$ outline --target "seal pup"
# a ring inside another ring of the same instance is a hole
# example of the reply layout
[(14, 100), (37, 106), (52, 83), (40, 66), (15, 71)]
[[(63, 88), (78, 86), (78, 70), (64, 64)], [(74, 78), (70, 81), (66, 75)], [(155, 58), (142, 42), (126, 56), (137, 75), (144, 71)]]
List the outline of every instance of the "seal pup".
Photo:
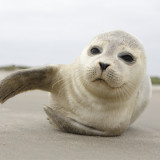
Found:
[(60, 130), (72, 133), (88, 135), (105, 136), (117, 136), (122, 134), (129, 126), (132, 123), (138, 118), (146, 106), (151, 96), (151, 82), (146, 70), (146, 58), (143, 46), (138, 39), (130, 34), (123, 31), (113, 31), (101, 34), (94, 38), (89, 45), (85, 48), (77, 59), (73, 63), (64, 65), (51, 65), (37, 68), (22, 70), (8, 76), (0, 82), (0, 102), (3, 103), (8, 99), (22, 92), (35, 89), (38, 89), (50, 92), (50, 106), (45, 106), (44, 109), (48, 116), (51, 123)]

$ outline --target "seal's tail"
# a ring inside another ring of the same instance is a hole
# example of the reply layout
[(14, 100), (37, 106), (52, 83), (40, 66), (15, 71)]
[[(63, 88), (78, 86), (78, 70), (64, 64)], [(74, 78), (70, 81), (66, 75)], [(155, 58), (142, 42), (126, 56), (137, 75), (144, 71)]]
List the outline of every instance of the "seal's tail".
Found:
[(67, 117), (58, 111), (54, 110), (51, 108), (47, 106), (44, 106), (44, 109), (49, 118), (49, 119), (52, 125), (54, 122), (54, 127), (56, 124), (56, 128), (57, 127), (61, 130), (65, 132), (77, 134), (83, 135), (98, 136), (108, 136), (109, 134), (109, 133), (101, 131), (98, 130), (94, 128), (83, 124), (71, 118)]

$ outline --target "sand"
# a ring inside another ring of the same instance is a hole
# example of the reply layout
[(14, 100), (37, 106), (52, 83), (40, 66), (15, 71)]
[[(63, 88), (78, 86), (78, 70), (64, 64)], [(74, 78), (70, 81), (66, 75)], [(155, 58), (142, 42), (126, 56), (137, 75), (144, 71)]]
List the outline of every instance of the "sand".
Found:
[[(43, 110), (43, 104), (48, 104), (48, 98), (47, 100), (48, 93), (46, 92), (37, 91), (27, 92), (19, 95), (11, 99), (4, 104), (0, 106), (0, 160), (118, 160), (159, 160), (160, 158), (160, 91), (160, 87), (153, 86), (153, 96), (150, 103), (145, 111), (141, 116), (122, 136), (118, 137), (102, 137), (84, 136), (65, 133), (55, 130), (52, 125), (49, 124), (46, 118), (47, 118)], [(2, 78), (4, 75), (0, 74)]]

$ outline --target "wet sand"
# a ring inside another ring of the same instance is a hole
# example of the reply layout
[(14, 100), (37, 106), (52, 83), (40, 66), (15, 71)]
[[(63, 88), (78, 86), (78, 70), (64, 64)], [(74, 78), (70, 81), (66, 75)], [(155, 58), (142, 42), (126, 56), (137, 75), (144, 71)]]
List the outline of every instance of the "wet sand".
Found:
[[(49, 124), (46, 118), (47, 118), (43, 110), (43, 104), (48, 104), (48, 93), (46, 92), (37, 91), (27, 92), (16, 96), (8, 101), (4, 104), (0, 106), (0, 160), (71, 160), (140, 160), (160, 160), (160, 87), (154, 86), (153, 89), (153, 96), (150, 103), (145, 111), (141, 116), (122, 136), (118, 137), (102, 137), (84, 136), (65, 133), (55, 130), (52, 125)], [(4, 75), (0, 74), (2, 78)]]

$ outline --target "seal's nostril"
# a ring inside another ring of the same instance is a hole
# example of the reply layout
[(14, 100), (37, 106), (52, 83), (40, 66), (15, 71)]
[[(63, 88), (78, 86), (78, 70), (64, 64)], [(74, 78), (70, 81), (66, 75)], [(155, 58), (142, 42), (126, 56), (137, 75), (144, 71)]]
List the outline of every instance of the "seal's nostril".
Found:
[(102, 71), (106, 69), (106, 68), (110, 66), (110, 64), (106, 64), (102, 62), (99, 62), (100, 67)]

